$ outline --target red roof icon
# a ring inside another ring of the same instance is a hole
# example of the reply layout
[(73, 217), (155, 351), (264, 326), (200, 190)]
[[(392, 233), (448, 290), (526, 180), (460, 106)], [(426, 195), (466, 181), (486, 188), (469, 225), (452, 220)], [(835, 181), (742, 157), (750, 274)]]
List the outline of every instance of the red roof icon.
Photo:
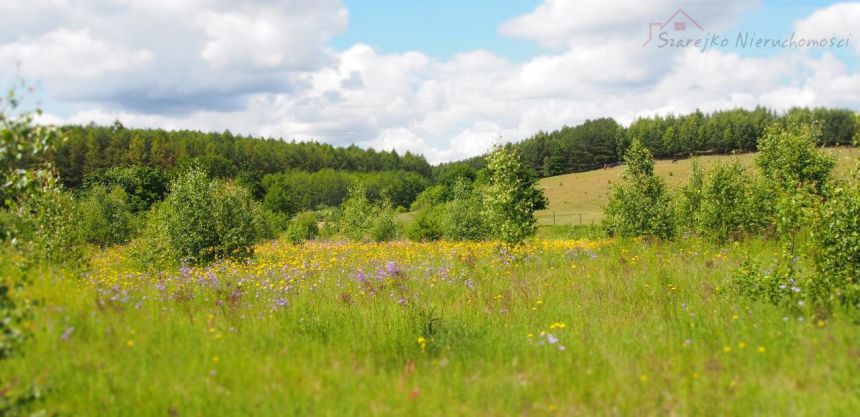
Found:
[(701, 31), (705, 29), (694, 19), (682, 9), (680, 8), (672, 14), (668, 19), (663, 22), (653, 22), (649, 24), (649, 31), (647, 40), (641, 45), (644, 47), (652, 40), (655, 27), (660, 31), (664, 30), (669, 24), (674, 22), (673, 27), (674, 31), (686, 31), (689, 22), (690, 23)]

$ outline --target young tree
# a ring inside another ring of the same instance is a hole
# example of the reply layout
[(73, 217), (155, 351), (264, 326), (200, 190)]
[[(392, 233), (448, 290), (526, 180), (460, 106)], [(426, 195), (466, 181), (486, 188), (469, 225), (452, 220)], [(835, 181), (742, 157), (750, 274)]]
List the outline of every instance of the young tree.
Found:
[(758, 142), (759, 153), (756, 158), (756, 162), (764, 177), (771, 181), (779, 188), (783, 190), (789, 190), (804, 186), (813, 188), (820, 194), (830, 177), (831, 172), (836, 164), (835, 158), (818, 149), (816, 144), (818, 132), (813, 126), (806, 124), (791, 124), (787, 127), (774, 124), (768, 128), (763, 136)]
[(490, 180), (483, 190), (484, 214), (492, 237), (511, 245), (518, 245), (536, 232), (537, 222), (533, 211), (546, 207), (546, 200), (542, 191), (536, 187), (536, 180), (531, 171), (521, 163), (516, 152), (498, 146), (487, 158), (487, 168)]
[(605, 213), (604, 227), (609, 235), (626, 237), (641, 236), (654, 236), (665, 239), (671, 239), (675, 233), (675, 226), (670, 197), (667, 193), (665, 183), (658, 177), (654, 175), (654, 162), (651, 154), (641, 141), (637, 139), (632, 142), (624, 157), (626, 164), (624, 176), (626, 183), (614, 186)]

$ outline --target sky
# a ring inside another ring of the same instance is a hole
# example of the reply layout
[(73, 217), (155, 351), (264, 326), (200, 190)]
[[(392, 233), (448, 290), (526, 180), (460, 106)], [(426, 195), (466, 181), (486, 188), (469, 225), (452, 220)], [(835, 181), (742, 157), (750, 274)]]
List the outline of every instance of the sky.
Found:
[[(625, 125), (642, 116), (765, 106), (781, 111), (796, 106), (828, 106), (860, 110), (860, 2), (733, 0), (712, 1), (614, 0), (496, 0), (395, 2), (374, 0), (0, 0), (0, 87), (13, 86), (18, 78), (35, 88), (27, 104), (44, 109), (43, 123), (110, 124), (117, 120), (130, 127), (201, 130), (359, 146), (424, 154), (432, 164), (486, 153), (494, 143), (523, 140), (541, 130), (549, 131), (599, 117), (613, 117)], [(827, 46), (792, 46), (791, 40), (826, 40)], [(741, 45), (737, 39), (744, 36), (766, 43)]]

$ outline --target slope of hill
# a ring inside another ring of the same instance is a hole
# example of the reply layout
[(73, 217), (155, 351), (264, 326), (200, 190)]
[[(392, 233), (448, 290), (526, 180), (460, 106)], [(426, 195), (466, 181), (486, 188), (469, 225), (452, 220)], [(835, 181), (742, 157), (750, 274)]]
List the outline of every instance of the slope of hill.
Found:
[[(607, 203), (610, 190), (613, 184), (622, 181), (623, 166), (616, 166), (611, 168), (544, 178), (539, 181), (539, 186), (543, 188), (549, 201), (549, 208), (536, 214), (541, 225), (564, 224), (587, 224), (598, 223), (603, 218), (603, 209)], [(689, 179), (692, 158), (674, 161), (668, 160), (658, 160), (655, 164), (655, 173), (666, 180), (671, 190), (679, 187)], [(837, 154), (838, 164), (836, 170), (836, 176), (846, 177), (855, 166), (860, 153), (860, 148), (837, 148), (830, 151)], [(727, 163), (735, 159), (747, 166), (753, 165), (753, 153), (748, 154), (704, 156), (698, 158), (701, 166), (706, 170), (718, 163)]]

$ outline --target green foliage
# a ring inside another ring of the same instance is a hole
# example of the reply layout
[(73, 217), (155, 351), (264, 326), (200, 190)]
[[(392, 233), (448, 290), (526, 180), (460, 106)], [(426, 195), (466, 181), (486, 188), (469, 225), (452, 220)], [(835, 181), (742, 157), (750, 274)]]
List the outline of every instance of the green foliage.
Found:
[(443, 206), (442, 224), (443, 238), (450, 240), (475, 241), (489, 239), (490, 232), (484, 217), (484, 204), (482, 196), (479, 190), (475, 190), (473, 185), (462, 179), (454, 183), (452, 200)]
[(411, 240), (418, 241), (433, 241), (442, 238), (443, 234), (443, 224), (444, 206), (425, 206), (416, 212), (414, 222), (407, 227), (406, 234)]
[(498, 147), (487, 158), (487, 169), (490, 179), (482, 191), (484, 205), (482, 209), (491, 237), (511, 245), (518, 245), (523, 243), (525, 239), (534, 235), (536, 231), (537, 221), (534, 215), (535, 210), (545, 207), (546, 200), (541, 190), (535, 187), (536, 181), (530, 170), (520, 162), (517, 152)]
[[(742, 235), (759, 231), (771, 217), (766, 213), (761, 213), (768, 208), (760, 204), (765, 185), (754, 177), (736, 161), (728, 165), (718, 164), (709, 173), (703, 184), (699, 210), (693, 214), (699, 233), (723, 243), (731, 239), (739, 239)], [(764, 201), (773, 201), (769, 199)]]
[(213, 208), (213, 183), (201, 170), (193, 168), (175, 179), (170, 185), (170, 192), (166, 200), (170, 208), (171, 215), (168, 219), (167, 229), (171, 244), (176, 254), (183, 262), (198, 263), (214, 260), (216, 249), (218, 245), (218, 238)]
[[(87, 175), (99, 169), (127, 165), (138, 165), (180, 173), (191, 164), (196, 164), (213, 178), (235, 178), (251, 172), (258, 178), (283, 171), (285, 167), (307, 172), (314, 172), (326, 169), (354, 172), (406, 171), (427, 179), (431, 174), (431, 167), (424, 157), (407, 152), (402, 154), (392, 151), (379, 151), (351, 146), (345, 148), (314, 142), (289, 142), (281, 140), (246, 137), (234, 135), (228, 131), (221, 133), (208, 133), (193, 131), (167, 131), (159, 129), (130, 129), (116, 123), (112, 126), (67, 126), (62, 129), (68, 139), (51, 155), (65, 186), (79, 188)], [(258, 190), (248, 186), (255, 195)]]
[(79, 203), (78, 208), (82, 237), (85, 242), (104, 246), (125, 243), (131, 238), (134, 231), (134, 218), (129, 207), (127, 195), (121, 187), (115, 187), (109, 191), (104, 186), (98, 185), (88, 189)]
[(613, 187), (605, 212), (604, 227), (609, 235), (626, 237), (643, 236), (653, 236), (665, 239), (671, 239), (675, 233), (675, 221), (672, 209), (672, 204), (664, 182), (653, 174), (654, 162), (648, 149), (638, 140), (634, 140), (625, 155), (626, 164), (624, 178), (626, 182)]
[(286, 237), (291, 243), (298, 244), (316, 238), (319, 234), (318, 219), (316, 213), (308, 211), (305, 211), (297, 214), (289, 223), (289, 225), (286, 230)]
[(792, 312), (800, 313), (806, 302), (809, 288), (805, 285), (803, 276), (798, 269), (799, 258), (790, 251), (784, 250), (781, 257), (765, 270), (758, 261), (748, 260), (733, 274), (732, 285), (737, 292), (752, 299), (769, 302), (783, 307)]
[(105, 169), (99, 169), (87, 175), (83, 181), (83, 188), (88, 189), (99, 186), (109, 189), (120, 187), (128, 196), (130, 209), (134, 212), (141, 212), (147, 210), (153, 203), (163, 200), (167, 193), (168, 187), (168, 181), (165, 174), (160, 169), (143, 166), (116, 166)]
[[(150, 213), (144, 233), (134, 252), (139, 260), (152, 260), (154, 264), (179, 261), (195, 264), (204, 263), (224, 257), (243, 259), (253, 254), (253, 245), (261, 233), (268, 234), (260, 209), (253, 200), (248, 190), (230, 182), (212, 181), (200, 169), (192, 168), (171, 183), (170, 192), (162, 206)], [(164, 259), (166, 255), (173, 259)]]
[(774, 125), (769, 127), (758, 142), (759, 153), (756, 157), (756, 162), (765, 178), (773, 182), (780, 188), (784, 190), (792, 189), (801, 186), (813, 186), (820, 195), (825, 186), (836, 163), (835, 158), (831, 155), (826, 154), (816, 147), (818, 132), (811, 125), (792, 125), (788, 127)]
[(449, 200), (449, 189), (444, 185), (439, 184), (427, 188), (420, 193), (418, 195), (412, 203), (410, 207), (412, 211), (417, 211), (426, 208), (440, 205)]
[(0, 323), (0, 361), (21, 352), (24, 343), (31, 335), (27, 325), (33, 317), (32, 301), (21, 296), (21, 292), (31, 283), (26, 275), (13, 263), (13, 259), (18, 255), (11, 245), (4, 243), (0, 247), (0, 271), (4, 271), (0, 278)]
[(231, 182), (216, 181), (212, 191), (212, 215), (215, 223), (216, 243), (208, 249), (214, 258), (224, 258), (245, 259), (253, 254), (253, 245), (257, 241), (258, 225), (255, 218), (256, 204), (248, 190)]
[(850, 186), (841, 186), (836, 188), (826, 203), (821, 205), (819, 214), (812, 229), (814, 248), (813, 252), (819, 273), (814, 282), (821, 299), (826, 302), (837, 302), (860, 309), (860, 187), (856, 183)]
[(691, 230), (696, 230), (697, 226), (697, 218), (702, 205), (702, 196), (704, 185), (705, 175), (697, 160), (693, 159), (691, 163), (691, 172), (689, 180), (682, 188), (680, 192), (678, 220), (679, 224)]
[(10, 90), (5, 98), (0, 98), (0, 207), (9, 207), (22, 198), (34, 193), (47, 186), (53, 188), (56, 181), (50, 164), (45, 163), (44, 158), (63, 138), (54, 127), (33, 124), (33, 119), (42, 114), (41, 110), (20, 112), (18, 108), (22, 101), (15, 90)]
[(144, 225), (139, 237), (133, 240), (129, 246), (130, 256), (139, 268), (153, 270), (164, 267), (173, 266), (179, 258), (178, 254), (171, 241), (170, 223), (175, 216), (171, 205), (166, 202), (157, 202), (147, 211)]
[(39, 262), (46, 262), (60, 264), (69, 262), (74, 263), (80, 261), (82, 255), (81, 246), (82, 240), (77, 216), (71, 215), (77, 211), (77, 205), (73, 198), (67, 193), (57, 189), (45, 188), (20, 200), (15, 207), (18, 219), (13, 236), (23, 251), (28, 254), (29, 259)]
[(327, 169), (315, 172), (293, 171), (265, 176), (261, 182), (265, 191), (264, 203), (268, 209), (292, 215), (303, 210), (312, 210), (321, 207), (337, 207), (347, 199), (349, 188), (361, 184), (370, 202), (379, 202), (388, 199), (396, 206), (408, 208), (418, 194), (427, 187), (428, 181), (417, 174), (405, 171), (362, 173), (356, 173)]
[(349, 189), (349, 197), (341, 206), (340, 216), (338, 220), (338, 231), (349, 239), (357, 241), (385, 241), (395, 239), (399, 233), (399, 224), (396, 218), (396, 214), (390, 203), (386, 201), (374, 204), (369, 201), (363, 186), (356, 186)]

